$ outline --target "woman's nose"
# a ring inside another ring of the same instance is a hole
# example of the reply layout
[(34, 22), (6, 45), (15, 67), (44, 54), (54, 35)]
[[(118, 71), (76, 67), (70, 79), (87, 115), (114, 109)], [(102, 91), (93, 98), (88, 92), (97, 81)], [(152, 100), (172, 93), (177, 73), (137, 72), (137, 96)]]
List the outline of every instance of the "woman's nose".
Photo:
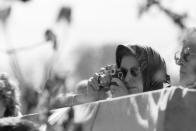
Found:
[(125, 77), (125, 81), (127, 82), (133, 79), (133, 77), (130, 73), (129, 71), (128, 71)]

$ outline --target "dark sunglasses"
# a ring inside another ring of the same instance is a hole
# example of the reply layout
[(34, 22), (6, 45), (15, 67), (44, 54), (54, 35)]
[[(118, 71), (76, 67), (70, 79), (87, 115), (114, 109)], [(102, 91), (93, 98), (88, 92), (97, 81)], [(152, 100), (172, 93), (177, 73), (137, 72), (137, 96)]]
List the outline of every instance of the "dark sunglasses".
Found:
[(124, 78), (125, 78), (129, 70), (130, 72), (130, 74), (135, 77), (139, 76), (140, 72), (140, 67), (133, 67), (129, 69), (128, 69), (121, 67), (120, 69), (123, 74)]
[(196, 54), (196, 53), (191, 52), (190, 48), (188, 47), (186, 48), (182, 51), (183, 52), (178, 51), (175, 53), (175, 57), (174, 58), (177, 65), (182, 65), (185, 63), (183, 62), (188, 62), (189, 61), (191, 56), (195, 56)]

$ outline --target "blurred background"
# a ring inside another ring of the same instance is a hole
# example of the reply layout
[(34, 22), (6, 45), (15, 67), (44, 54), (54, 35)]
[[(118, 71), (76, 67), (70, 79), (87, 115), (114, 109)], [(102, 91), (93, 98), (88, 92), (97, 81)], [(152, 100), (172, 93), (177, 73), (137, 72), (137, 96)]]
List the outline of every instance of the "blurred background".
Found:
[[(73, 90), (75, 86), (80, 80), (89, 78), (104, 65), (115, 63), (115, 50), (117, 44), (137, 44), (150, 46), (160, 53), (165, 60), (167, 65), (168, 72), (171, 76), (171, 80), (174, 85), (178, 85), (179, 67), (175, 64), (174, 57), (175, 52), (181, 48), (180, 40), (180, 36), (185, 28), (195, 26), (196, 18), (195, 14), (196, 10), (194, 6), (194, 1), (190, 0), (102, 0), (0, 0), (0, 72), (8, 72), (13, 79), (17, 80), (22, 91), (27, 88), (36, 90), (36, 92), (41, 92), (44, 84), (48, 77), (55, 79), (58, 86), (62, 86), (66, 90)], [(29, 111), (22, 111), (26, 113)]]

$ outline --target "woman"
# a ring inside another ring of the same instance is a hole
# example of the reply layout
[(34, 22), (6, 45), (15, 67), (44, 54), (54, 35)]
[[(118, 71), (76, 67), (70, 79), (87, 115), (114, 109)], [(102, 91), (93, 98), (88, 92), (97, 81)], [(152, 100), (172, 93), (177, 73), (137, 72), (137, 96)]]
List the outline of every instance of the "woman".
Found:
[[(124, 80), (121, 80), (117, 78), (112, 78), (112, 82), (118, 84), (110, 85), (111, 98), (112, 97), (116, 97), (131, 94), (149, 91), (160, 89), (164, 87), (164, 83), (170, 83), (169, 75), (167, 74), (166, 65), (164, 59), (155, 51), (150, 47), (145, 47), (137, 45), (118, 45), (116, 49), (116, 64), (117, 68), (123, 73)], [(108, 93), (103, 90), (99, 86), (99, 80), (98, 82), (99, 73), (94, 73), (96, 74), (87, 81), (89, 82), (81, 82), (83, 86), (78, 86), (77, 91), (77, 93), (84, 97), (85, 98), (81, 98), (78, 100), (88, 100), (83, 103), (93, 101), (95, 101), (108, 98)], [(86, 86), (84, 86), (84, 83), (86, 83)]]
[[(100, 81), (100, 72), (105, 72), (102, 70), (106, 70), (106, 67), (99, 72), (94, 74), (95, 75), (87, 80), (83, 80), (78, 83), (76, 89), (76, 95), (70, 96), (65, 99), (69, 102), (65, 105), (73, 105), (91, 102), (106, 99), (112, 97), (117, 97), (132, 94), (155, 90), (163, 88), (165, 83), (170, 83), (169, 75), (167, 75), (166, 65), (164, 59), (155, 51), (150, 47), (145, 47), (137, 45), (118, 45), (116, 49), (116, 67), (123, 75), (123, 79), (116, 77), (112, 77), (109, 83), (103, 86)], [(103, 83), (108, 83), (107, 76), (108, 75), (104, 75), (107, 77), (103, 77)]]

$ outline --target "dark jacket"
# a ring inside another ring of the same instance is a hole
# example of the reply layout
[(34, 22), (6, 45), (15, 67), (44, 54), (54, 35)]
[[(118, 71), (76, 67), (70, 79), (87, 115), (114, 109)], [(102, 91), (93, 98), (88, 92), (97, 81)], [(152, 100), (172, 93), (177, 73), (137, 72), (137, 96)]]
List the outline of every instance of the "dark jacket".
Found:
[(34, 123), (33, 122), (28, 120), (22, 119), (15, 117), (7, 117), (5, 118), (1, 118), (0, 121), (0, 131), (39, 131), (38, 125)]
[(19, 116), (20, 114), (20, 109), (19, 105), (20, 107), (19, 94), (20, 94), (18, 88), (18, 86), (11, 80), (10, 80), (9, 76), (5, 73), (0, 73), (0, 98), (4, 104), (6, 109), (5, 110), (3, 117), (15, 116)]

